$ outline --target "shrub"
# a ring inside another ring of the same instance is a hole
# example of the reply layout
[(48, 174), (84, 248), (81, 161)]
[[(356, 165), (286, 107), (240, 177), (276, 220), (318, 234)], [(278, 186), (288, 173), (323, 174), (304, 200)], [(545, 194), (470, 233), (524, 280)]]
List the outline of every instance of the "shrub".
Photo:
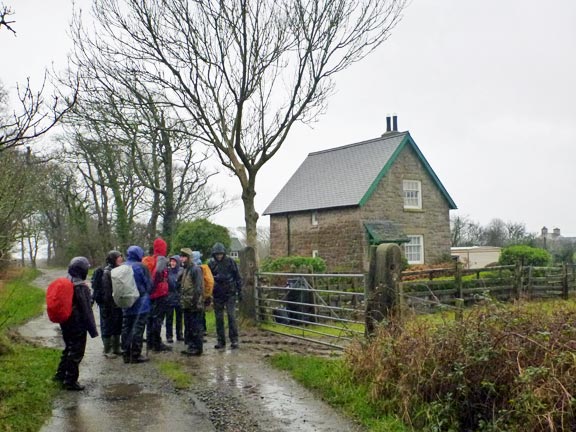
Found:
[(500, 265), (513, 265), (520, 261), (522, 265), (541, 266), (546, 266), (550, 264), (552, 259), (551, 255), (544, 249), (523, 245), (514, 245), (502, 249), (499, 261)]
[(540, 305), (536, 307), (517, 306), (505, 308), (492, 304), (475, 310), (461, 322), (445, 322), (434, 326), (428, 322), (421, 321), (411, 322), (410, 327), (398, 325), (381, 328), (374, 338), (365, 342), (359, 341), (346, 353), (346, 361), (359, 383), (371, 385), (372, 398), (380, 401), (389, 413), (404, 412), (404, 420), (419, 430), (449, 431), (456, 430), (494, 431), (545, 431), (576, 430), (576, 416), (574, 406), (576, 364), (573, 354), (576, 337), (576, 309), (560, 306), (551, 312)]
[(231, 239), (227, 228), (213, 223), (205, 219), (197, 219), (190, 222), (182, 222), (178, 227), (173, 239), (171, 247), (172, 253), (178, 254), (181, 248), (187, 247), (201, 252), (203, 260), (210, 259), (212, 247), (217, 241), (221, 243), (229, 250), (231, 243)]
[(272, 259), (265, 260), (261, 265), (260, 270), (264, 272), (282, 272), (305, 273), (322, 273), (326, 271), (326, 263), (322, 258), (317, 257), (288, 256), (275, 259)]

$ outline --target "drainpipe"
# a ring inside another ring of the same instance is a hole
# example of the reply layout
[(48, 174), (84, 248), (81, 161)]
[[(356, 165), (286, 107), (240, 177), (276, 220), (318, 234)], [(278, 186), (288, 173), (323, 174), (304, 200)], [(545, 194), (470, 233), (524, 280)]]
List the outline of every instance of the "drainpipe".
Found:
[(290, 226), (291, 219), (289, 214), (286, 215), (287, 225), (287, 256), (291, 256), (291, 224)]

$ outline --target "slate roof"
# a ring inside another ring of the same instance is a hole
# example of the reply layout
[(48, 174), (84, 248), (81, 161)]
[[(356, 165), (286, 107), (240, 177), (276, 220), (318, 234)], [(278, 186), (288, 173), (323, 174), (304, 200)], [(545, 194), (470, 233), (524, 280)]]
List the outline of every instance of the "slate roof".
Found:
[(262, 214), (267, 215), (338, 207), (361, 206), (367, 201), (381, 179), (389, 169), (403, 148), (407, 145), (412, 146), (426, 169), (444, 195), (453, 210), (456, 206), (411, 137), (409, 132), (394, 132), (385, 134), (379, 138), (317, 152), (310, 153), (305, 160)]
[(231, 242), (230, 251), (241, 251), (244, 247), (241, 241), (236, 237), (231, 237)]

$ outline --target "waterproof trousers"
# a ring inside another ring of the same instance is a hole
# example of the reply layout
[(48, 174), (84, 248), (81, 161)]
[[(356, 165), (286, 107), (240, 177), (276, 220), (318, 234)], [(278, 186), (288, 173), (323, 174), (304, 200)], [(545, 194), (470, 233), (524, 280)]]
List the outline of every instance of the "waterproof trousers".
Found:
[(183, 314), (181, 306), (168, 306), (166, 314), (166, 319), (165, 323), (166, 327), (166, 339), (173, 339), (174, 334), (173, 332), (175, 326), (176, 340), (183, 340)]
[(236, 318), (236, 295), (233, 295), (223, 302), (219, 299), (214, 298), (214, 302), (213, 304), (215, 316), (218, 345), (226, 345), (226, 340), (224, 320), (224, 311), (226, 311), (228, 323), (228, 333), (231, 343), (238, 343), (238, 330)]
[(203, 351), (203, 339), (202, 316), (202, 310), (183, 309), (184, 321), (184, 341), (187, 346), (189, 351), (201, 354)]
[(122, 336), (122, 347), (123, 353), (128, 359), (133, 358), (137, 358), (142, 354), (143, 339), (143, 335), (148, 317), (148, 313), (142, 314), (124, 315), (123, 319)]
[(85, 351), (87, 337), (87, 333), (85, 329), (79, 329), (75, 322), (70, 321), (60, 325), (65, 346), (61, 355), (61, 359), (56, 374), (56, 379), (60, 380), (66, 385), (72, 385), (78, 381), (79, 373), (79, 365), (83, 358)]

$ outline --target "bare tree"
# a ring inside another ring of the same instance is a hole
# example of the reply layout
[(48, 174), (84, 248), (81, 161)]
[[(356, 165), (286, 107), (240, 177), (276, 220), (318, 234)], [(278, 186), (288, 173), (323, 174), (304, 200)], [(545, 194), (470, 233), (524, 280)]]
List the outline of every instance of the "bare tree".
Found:
[(207, 156), (201, 147), (192, 143), (193, 133), (188, 132), (190, 125), (182, 124), (175, 113), (172, 106), (164, 103), (162, 95), (151, 85), (144, 85), (133, 75), (125, 76), (115, 63), (106, 63), (93, 46), (76, 36), (74, 54), (71, 59), (82, 77), (81, 85), (82, 97), (66, 120), (69, 142), (72, 138), (73, 155), (81, 156), (82, 172), (86, 185), (90, 190), (101, 227), (107, 226), (111, 222), (104, 222), (108, 207), (102, 189), (107, 190), (112, 194), (115, 211), (115, 224), (120, 244), (124, 246), (137, 219), (134, 210), (139, 207), (148, 218), (148, 243), (157, 235), (159, 222), (162, 227), (161, 234), (169, 242), (179, 219), (193, 217), (207, 217), (219, 211), (226, 202), (214, 200), (215, 195), (207, 186), (208, 179), (213, 175), (204, 168)]
[(0, 3), (0, 30), (4, 27), (15, 35), (17, 33), (16, 32), (12, 26), (15, 22), (14, 20), (10, 20), (12, 15), (14, 15), (14, 13), (12, 9), (6, 6), (2, 3)]
[(198, 138), (214, 150), (222, 164), (236, 176), (241, 186), (248, 245), (256, 247), (258, 214), (254, 206), (257, 173), (280, 149), (295, 122), (311, 123), (325, 110), (327, 99), (334, 87), (333, 77), (377, 48), (388, 36), (400, 19), (407, 0), (289, 0), (267, 1), (232, 0), (206, 1), (176, 0), (168, 2), (159, 0), (94, 0), (93, 13), (97, 23), (93, 33), (85, 35), (84, 40), (92, 40), (103, 56), (125, 67), (126, 74), (138, 74), (143, 81), (153, 83), (163, 89), (167, 99), (182, 115), (196, 123), (199, 129)]

